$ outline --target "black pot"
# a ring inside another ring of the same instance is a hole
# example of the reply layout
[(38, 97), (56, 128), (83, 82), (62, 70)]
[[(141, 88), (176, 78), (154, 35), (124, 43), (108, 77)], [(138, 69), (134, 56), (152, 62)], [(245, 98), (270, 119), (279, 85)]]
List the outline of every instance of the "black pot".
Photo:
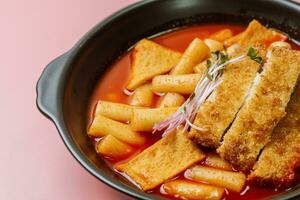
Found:
[[(291, 1), (265, 0), (152, 0), (137, 3), (115, 13), (97, 25), (90, 31), (70, 50), (50, 63), (43, 72), (37, 84), (37, 104), (40, 111), (54, 122), (63, 140), (70, 151), (83, 167), (100, 180), (114, 188), (127, 194), (140, 199), (166, 199), (160, 196), (144, 193), (137, 189), (121, 177), (115, 174), (96, 153), (93, 145), (86, 133), (87, 103), (96, 83), (114, 60), (128, 49), (136, 42), (141, 39), (165, 31), (188, 25), (206, 23), (233, 23), (246, 24), (254, 17), (264, 24), (288, 33), (294, 39), (300, 41), (300, 5)], [(274, 199), (290, 199), (300, 195), (300, 185), (290, 190), (274, 197)]]

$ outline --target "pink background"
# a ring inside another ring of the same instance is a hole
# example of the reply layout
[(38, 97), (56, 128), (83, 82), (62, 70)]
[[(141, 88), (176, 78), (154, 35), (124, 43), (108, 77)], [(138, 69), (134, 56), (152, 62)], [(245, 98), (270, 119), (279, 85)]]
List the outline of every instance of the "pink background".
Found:
[(121, 8), (137, 0), (46, 0), (2, 0), (0, 4), (0, 88), (1, 95), (0, 104), (1, 139), (0, 144), (0, 200), (9, 200), (26, 199), (31, 200), (65, 199), (80, 200), (84, 199), (95, 200), (128, 200), (132, 199), (112, 189), (100, 182), (79, 165), (65, 147), (54, 126), (50, 121), (40, 114), (35, 105), (35, 85), (44, 67), (52, 60), (72, 47), (79, 38), (97, 23), (107, 16)]
[(44, 67), (52, 60), (72, 47), (83, 34), (108, 15), (136, 1), (133, 0), (28, 0), (2, 0), (0, 4), (0, 87), (1, 94), (0, 103), (0, 122), (1, 126), (0, 153), (0, 200), (15, 200), (20, 199), (37, 200), (64, 199), (81, 200), (85, 199), (94, 200), (129, 200), (132, 199), (112, 189), (100, 182), (79, 165), (66, 148), (52, 123), (38, 112), (35, 103), (35, 85)]

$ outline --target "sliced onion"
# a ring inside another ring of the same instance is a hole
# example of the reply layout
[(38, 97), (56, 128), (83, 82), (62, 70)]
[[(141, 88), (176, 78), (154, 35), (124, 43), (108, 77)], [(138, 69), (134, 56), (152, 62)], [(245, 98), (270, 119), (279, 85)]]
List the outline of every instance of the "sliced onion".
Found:
[(133, 95), (135, 91), (129, 91), (128, 89), (124, 88), (123, 91), (124, 94), (128, 96), (129, 96)]

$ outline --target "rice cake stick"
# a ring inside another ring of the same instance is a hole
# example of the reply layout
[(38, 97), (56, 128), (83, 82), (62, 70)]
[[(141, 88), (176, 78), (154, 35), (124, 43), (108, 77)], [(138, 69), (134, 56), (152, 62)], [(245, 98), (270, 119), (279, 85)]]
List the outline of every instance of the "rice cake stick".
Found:
[(189, 45), (183, 54), (177, 65), (174, 67), (170, 73), (171, 75), (188, 74), (193, 72), (193, 68), (194, 66), (202, 61), (209, 56), (210, 49), (209, 48), (203, 41), (198, 38), (195, 38)]
[(235, 167), (243, 171), (247, 171), (252, 168), (261, 150), (270, 140), (272, 132), (276, 125), (285, 116), (285, 109), (290, 99), (291, 94), (297, 81), (300, 71), (300, 52), (291, 50), (283, 47), (275, 47), (270, 49), (268, 53), (269, 57), (263, 71), (252, 88), (248, 97), (233, 123), (232, 125), (224, 137), (223, 145), (218, 149), (218, 153), (225, 159), (229, 161)]
[(176, 198), (194, 200), (220, 200), (225, 192), (226, 191), (222, 188), (213, 186), (201, 183), (197, 183), (185, 180), (179, 179), (171, 181), (170, 181), (166, 183), (161, 186), (160, 190), (162, 194), (166, 194), (170, 196), (174, 196)]
[(163, 138), (156, 143), (145, 150), (127, 163), (121, 164), (116, 167), (117, 170), (123, 172), (136, 182), (141, 188), (145, 191), (152, 189), (159, 185), (165, 181), (175, 176), (189, 167), (194, 164), (204, 159), (205, 155), (201, 151), (195, 144), (186, 137), (186, 133), (180, 129), (176, 132), (174, 132)]
[(171, 92), (183, 94), (191, 94), (195, 89), (195, 88), (202, 76), (201, 74), (185, 74), (183, 75), (163, 75), (155, 76), (152, 81), (152, 88), (154, 92)]
[(221, 29), (223, 30), (218, 31), (210, 36), (209, 38), (221, 42), (225, 41), (227, 39), (231, 38), (233, 36), (233, 32), (229, 29)]
[[(201, 40), (199, 38), (195, 38), (189, 45), (186, 49), (178, 63), (172, 70), (170, 73), (172, 75), (177, 75), (188, 74), (193, 72), (193, 67), (205, 59), (209, 56), (209, 49), (207, 45)], [(180, 106), (184, 101), (184, 97), (179, 94), (173, 93), (169, 94), (167, 93), (166, 95), (162, 97), (161, 103), (160, 106), (163, 107)]]
[(224, 50), (224, 47), (222, 43), (216, 40), (210, 39), (209, 38), (204, 40), (205, 44), (209, 47), (211, 53), (212, 52), (220, 51)]
[(224, 188), (237, 192), (241, 192), (244, 187), (246, 181), (246, 177), (245, 174), (239, 172), (227, 171), (219, 169), (197, 165), (185, 171), (184, 176), (189, 179), (198, 182), (203, 182), (211, 184), (215, 186), (221, 187)]
[(278, 125), (274, 130), (272, 135), (271, 142), (266, 145), (254, 167), (252, 172), (249, 176), (248, 179), (261, 185), (269, 185), (278, 187), (282, 187), (286, 188), (291, 186), (295, 180), (296, 176), (295, 170), (300, 164), (300, 96), (300, 87), (298, 86), (291, 99), (287, 107), (287, 114), (284, 119), (280, 121)]
[(101, 101), (98, 101), (95, 111), (94, 117), (101, 115), (108, 118), (118, 121), (125, 122), (131, 120), (133, 114), (133, 110), (141, 108), (142, 107), (133, 106), (125, 104), (109, 102), (100, 100)]
[(152, 85), (150, 84), (144, 84), (146, 85), (139, 86), (134, 92), (130, 99), (130, 105), (137, 106), (139, 106), (148, 107), (152, 105), (153, 97), (152, 89)]
[[(220, 141), (222, 137), (224, 132), (234, 119), (236, 114), (242, 105), (250, 88), (258, 70), (260, 69), (260, 64), (248, 58), (240, 62), (228, 65), (225, 70), (221, 78), (222, 82), (219, 87), (217, 87), (210, 97), (209, 97), (199, 109), (193, 124), (203, 129), (203, 132), (192, 128), (188, 135), (190, 139), (199, 144), (206, 147), (212, 148), (216, 148), (220, 145)], [(256, 49), (259, 55), (263, 57), (265, 53), (263, 46), (257, 46)]]
[(112, 135), (107, 135), (98, 142), (96, 144), (96, 148), (97, 152), (101, 154), (110, 158), (115, 158), (119, 159), (121, 158), (125, 158), (133, 153), (134, 149), (129, 145), (121, 141)]
[(159, 102), (158, 107), (162, 108), (171, 107), (177, 107), (181, 106), (184, 102), (185, 100), (184, 96), (181, 95), (177, 93), (166, 93), (163, 97)]
[(130, 125), (132, 130), (137, 131), (151, 131), (154, 125), (161, 122), (167, 118), (174, 113), (175, 113), (178, 108), (179, 107), (169, 107), (165, 108), (149, 108), (137, 109), (133, 111), (133, 113)]
[(130, 126), (130, 125), (119, 122), (108, 118), (101, 115), (99, 115), (94, 118), (92, 123), (88, 129), (88, 132), (89, 136), (96, 137), (102, 137), (108, 135), (112, 135), (123, 142), (137, 146), (143, 145), (145, 142), (145, 138), (138, 133), (132, 130)]

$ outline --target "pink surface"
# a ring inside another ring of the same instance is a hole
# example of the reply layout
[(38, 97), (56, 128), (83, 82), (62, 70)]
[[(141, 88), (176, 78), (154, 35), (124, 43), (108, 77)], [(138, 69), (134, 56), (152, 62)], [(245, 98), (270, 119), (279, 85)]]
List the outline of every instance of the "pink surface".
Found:
[(0, 104), (1, 139), (0, 144), (0, 200), (7, 200), (26, 199), (31, 200), (65, 199), (80, 200), (85, 199), (94, 200), (129, 200), (130, 198), (104, 185), (82, 168), (73, 158), (64, 145), (52, 123), (39, 113), (35, 104), (36, 95), (35, 90), (36, 82), (46, 64), (72, 47), (77, 40), (94, 25), (113, 12), (135, 1), (136, 0), (91, 0), (85, 1), (81, 0), (29, 0), (25, 1), (19, 0), (1, 1), (0, 8), (0, 23), (1, 27), (0, 42), (0, 89), (1, 93)]
[(35, 85), (44, 67), (52, 60), (72, 47), (77, 40), (94, 25), (113, 12), (135, 1), (133, 0), (90, 0), (86, 1), (74, 0), (26, 0), (0, 1), (0, 23), (1, 27), (0, 40), (0, 89), (1, 93), (0, 104), (1, 139), (0, 144), (0, 200), (15, 200), (20, 199), (37, 200), (64, 199), (81, 200), (85, 199), (94, 200), (129, 200), (130, 198), (110, 188), (99, 181), (82, 168), (67, 150), (52, 123), (38, 112), (35, 103)]

